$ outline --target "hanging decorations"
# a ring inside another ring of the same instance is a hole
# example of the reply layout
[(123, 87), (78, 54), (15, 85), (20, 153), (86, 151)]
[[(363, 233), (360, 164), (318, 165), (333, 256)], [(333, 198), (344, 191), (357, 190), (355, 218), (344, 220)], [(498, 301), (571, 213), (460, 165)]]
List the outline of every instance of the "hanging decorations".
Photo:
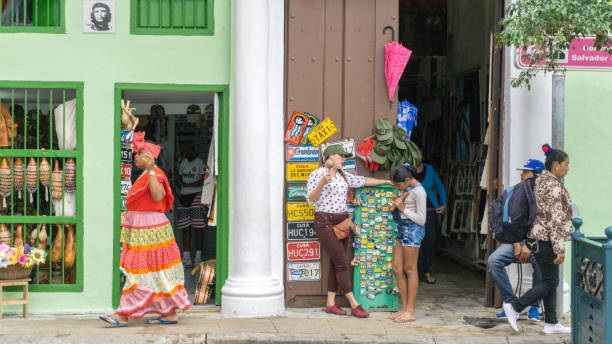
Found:
[(10, 196), (11, 188), (11, 169), (9, 165), (8, 158), (1, 158), (0, 165), (0, 195), (3, 199), (3, 208), (6, 208), (7, 206), (6, 198)]
[(49, 190), (51, 175), (51, 170), (50, 165), (46, 158), (43, 157), (40, 163), (39, 167), (39, 171), (40, 181), (45, 188), (45, 201), (48, 202), (49, 200)]
[(76, 237), (74, 226), (67, 224), (66, 226), (67, 230), (65, 242), (64, 259), (64, 268), (70, 268), (74, 265), (75, 259), (76, 248), (76, 244), (75, 235)]
[(0, 244), (4, 244), (10, 246), (11, 234), (8, 228), (5, 224), (0, 224)]
[(121, 117), (122, 128), (128, 131), (134, 131), (134, 130), (138, 124), (138, 118), (131, 113), (136, 108), (130, 108), (130, 99), (126, 103), (123, 98), (121, 101), (122, 112)]
[(23, 225), (22, 224), (18, 224), (16, 229), (14, 239), (14, 247), (20, 247), (24, 246), (23, 227)]
[(37, 178), (38, 166), (35, 159), (32, 157), (30, 157), (26, 170), (26, 189), (29, 194), (29, 199), (31, 204), (33, 204), (33, 194), (37, 191), (38, 187), (38, 182)]
[(64, 175), (65, 173), (65, 183), (64, 187), (66, 192), (69, 193), (74, 193), (76, 190), (76, 164), (74, 159), (70, 158), (65, 162)]
[(383, 35), (387, 30), (391, 30), (392, 34), (392, 41), (386, 44), (384, 48), (385, 52), (385, 76), (388, 92), (388, 96), (390, 103), (390, 107), (392, 107), (394, 95), (400, 79), (411, 55), (412, 51), (395, 41), (395, 32), (393, 26), (386, 26), (383, 30)]
[(418, 109), (412, 104), (406, 100), (398, 102), (398, 112), (396, 121), (396, 125), (402, 127), (407, 133), (408, 139), (410, 139), (411, 133), (413, 128), (417, 126), (418, 113)]
[(22, 199), (22, 191), (25, 185), (25, 168), (23, 160), (21, 157), (17, 157), (13, 163), (13, 188), (17, 191), (18, 199)]
[(46, 224), (40, 224), (39, 226), (30, 233), (30, 236), (29, 243), (31, 247), (36, 247), (42, 250), (46, 251), (47, 249), (47, 243), (48, 235), (46, 229)]
[(63, 251), (62, 249), (63, 239), (63, 229), (62, 225), (58, 224), (56, 224), (56, 228), (57, 232), (55, 239), (54, 239), (51, 251), (51, 259), (52, 263), (60, 263), (62, 259), (62, 255)]
[(61, 201), (62, 199), (62, 195), (63, 191), (62, 184), (63, 175), (62, 170), (59, 169), (59, 163), (56, 159), (54, 166), (54, 169), (52, 174), (51, 181), (52, 200), (55, 201)]

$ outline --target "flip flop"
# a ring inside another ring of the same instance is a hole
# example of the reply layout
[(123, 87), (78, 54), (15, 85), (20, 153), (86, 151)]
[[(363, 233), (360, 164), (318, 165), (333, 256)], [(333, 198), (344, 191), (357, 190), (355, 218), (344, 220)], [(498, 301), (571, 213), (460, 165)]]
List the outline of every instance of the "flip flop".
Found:
[(169, 321), (163, 320), (160, 316), (159, 318), (147, 320), (146, 323), (146, 324), (151, 325), (173, 325), (178, 323), (178, 321)]
[(105, 316), (99, 316), (99, 319), (111, 325), (113, 326), (111, 327), (125, 327), (128, 325), (125, 323), (121, 323), (116, 317), (107, 315), (103, 315)]
[(429, 277), (433, 279), (433, 281), (432, 281), (428, 279), (424, 276), (425, 277), (421, 277), (420, 280), (421, 281), (431, 285), (436, 284), (437, 280), (435, 277), (431, 276)]

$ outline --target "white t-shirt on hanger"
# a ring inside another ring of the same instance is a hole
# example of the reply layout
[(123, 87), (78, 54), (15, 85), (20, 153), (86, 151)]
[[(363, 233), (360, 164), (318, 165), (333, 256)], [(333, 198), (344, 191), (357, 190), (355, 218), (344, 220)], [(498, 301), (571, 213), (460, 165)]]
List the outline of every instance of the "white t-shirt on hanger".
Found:
[[(178, 172), (184, 183), (194, 183), (198, 181), (202, 181), (204, 175), (206, 171), (204, 163), (201, 158), (196, 158), (191, 161), (185, 158), (181, 161)], [(198, 193), (202, 191), (202, 186), (193, 186), (191, 187), (182, 187), (180, 194), (184, 195)]]

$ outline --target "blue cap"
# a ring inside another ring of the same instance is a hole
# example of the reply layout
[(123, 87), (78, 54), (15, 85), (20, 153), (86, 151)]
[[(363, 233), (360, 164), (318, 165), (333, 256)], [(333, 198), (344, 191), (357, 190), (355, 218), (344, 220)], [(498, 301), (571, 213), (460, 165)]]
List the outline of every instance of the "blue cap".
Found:
[(544, 163), (542, 161), (535, 159), (529, 159), (523, 166), (523, 167), (516, 170), (531, 170), (537, 173), (542, 173), (545, 167)]

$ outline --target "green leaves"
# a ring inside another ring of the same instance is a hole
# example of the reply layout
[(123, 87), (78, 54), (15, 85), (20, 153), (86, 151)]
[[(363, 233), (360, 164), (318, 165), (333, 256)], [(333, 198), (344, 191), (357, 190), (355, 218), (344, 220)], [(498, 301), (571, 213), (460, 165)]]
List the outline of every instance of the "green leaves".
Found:
[(503, 30), (496, 35), (498, 49), (504, 46), (524, 49), (525, 60), (529, 61), (529, 68), (523, 71), (511, 81), (512, 87), (526, 87), (530, 90), (530, 80), (539, 72), (551, 72), (560, 68), (555, 58), (562, 55), (574, 39), (584, 36), (595, 36), (595, 49), (607, 51), (612, 55), (612, 41), (609, 35), (612, 33), (612, 1), (608, 0), (517, 0), (506, 7), (505, 16), (500, 22)]

